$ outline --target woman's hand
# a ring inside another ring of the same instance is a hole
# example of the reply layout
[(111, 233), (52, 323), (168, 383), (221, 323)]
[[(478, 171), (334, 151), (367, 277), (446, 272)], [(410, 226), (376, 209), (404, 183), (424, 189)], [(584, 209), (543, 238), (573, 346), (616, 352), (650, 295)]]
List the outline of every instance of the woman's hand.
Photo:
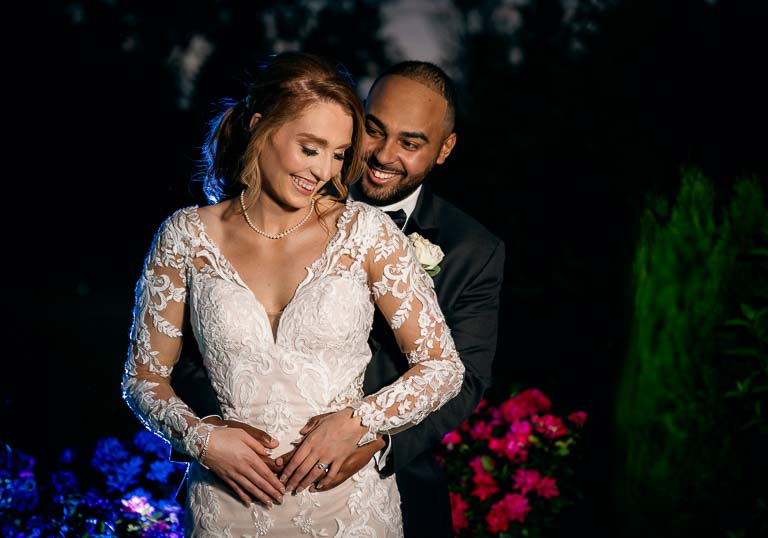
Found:
[(270, 456), (270, 450), (243, 429), (231, 427), (224, 428), (218, 427), (211, 432), (207, 452), (203, 463), (218, 476), (238, 495), (245, 505), (249, 506), (254, 498), (270, 507), (274, 501), (281, 505), (286, 488), (262, 458)]
[(353, 417), (351, 407), (340, 411), (316, 417), (299, 432), (305, 436), (286, 465), (280, 479), (285, 484), (288, 492), (303, 490), (320, 479), (327, 477), (326, 481), (333, 481), (344, 461), (358, 448), (357, 443), (369, 430), (361, 424), (359, 417)]

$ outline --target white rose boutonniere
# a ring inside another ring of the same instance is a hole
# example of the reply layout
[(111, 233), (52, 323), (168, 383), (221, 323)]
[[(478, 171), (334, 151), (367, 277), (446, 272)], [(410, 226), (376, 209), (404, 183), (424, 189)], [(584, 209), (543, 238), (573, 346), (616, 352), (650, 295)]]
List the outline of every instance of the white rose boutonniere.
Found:
[(412, 247), (417, 260), (430, 276), (435, 276), (441, 269), (438, 264), (444, 259), (444, 254), (442, 250), (439, 246), (432, 243), (418, 233), (414, 232), (407, 236)]

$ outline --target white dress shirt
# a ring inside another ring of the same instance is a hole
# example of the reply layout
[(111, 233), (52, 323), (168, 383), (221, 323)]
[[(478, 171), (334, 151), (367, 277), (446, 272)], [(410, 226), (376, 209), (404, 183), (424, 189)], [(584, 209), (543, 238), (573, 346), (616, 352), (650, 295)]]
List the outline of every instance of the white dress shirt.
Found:
[[(396, 211), (401, 209), (406, 213), (406, 217), (409, 219), (416, 206), (419, 195), (422, 189), (421, 184), (416, 190), (405, 198), (394, 203), (384, 206), (375, 206), (386, 212)], [(353, 184), (349, 191), (349, 198), (356, 200), (361, 197), (356, 196), (357, 192), (356, 184)], [(408, 220), (403, 224), (403, 229), (407, 224)]]

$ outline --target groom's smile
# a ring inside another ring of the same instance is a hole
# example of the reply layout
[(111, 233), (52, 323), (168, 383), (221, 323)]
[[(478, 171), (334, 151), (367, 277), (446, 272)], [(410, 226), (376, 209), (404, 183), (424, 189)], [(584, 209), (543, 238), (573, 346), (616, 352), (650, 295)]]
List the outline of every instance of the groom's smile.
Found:
[(395, 169), (381, 165), (377, 160), (375, 156), (372, 155), (366, 159), (366, 171), (371, 181), (377, 184), (382, 185), (387, 183), (394, 178), (401, 177), (407, 175), (404, 171)]
[(364, 137), (364, 150), (366, 161), (365, 173), (358, 186), (363, 196), (375, 205), (387, 205), (404, 199), (420, 186), (435, 164), (442, 164), (452, 150), (456, 137), (452, 130), (452, 121), (446, 121), (448, 104), (445, 98), (432, 89), (418, 82), (399, 75), (389, 75), (382, 78), (373, 86), (366, 100), (366, 119)]

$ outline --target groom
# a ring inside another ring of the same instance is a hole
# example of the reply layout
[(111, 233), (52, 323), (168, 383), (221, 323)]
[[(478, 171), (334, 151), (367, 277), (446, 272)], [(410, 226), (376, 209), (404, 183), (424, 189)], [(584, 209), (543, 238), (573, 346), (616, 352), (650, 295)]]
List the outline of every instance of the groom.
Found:
[[(407, 61), (392, 66), (375, 80), (366, 100), (366, 167), (363, 177), (351, 187), (350, 197), (379, 207), (388, 213), (407, 235), (417, 233), (444, 252), (433, 280), (440, 305), (466, 370), (462, 389), (458, 395), (419, 424), (392, 437), (385, 436), (360, 448), (343, 463), (331, 488), (344, 481), (374, 458), (382, 475), (395, 474), (401, 497), (405, 537), (452, 537), (451, 512), (446, 479), (435, 458), (434, 451), (445, 434), (458, 426), (472, 413), (491, 381), (491, 368), (496, 346), (499, 302), (504, 265), (504, 244), (475, 220), (454, 206), (432, 193), (426, 180), (434, 165), (444, 163), (456, 144), (457, 136), (454, 130), (456, 99), (452, 81), (440, 68), (427, 62)], [(376, 311), (370, 341), (373, 357), (365, 373), (364, 394), (370, 394), (396, 380), (408, 367), (405, 356), (401, 353), (387, 321)], [(200, 415), (220, 413), (216, 399), (203, 371), (186, 349), (173, 374), (173, 389)], [(418, 261), (436, 262), (435, 251), (426, 244), (426, 258)], [(254, 436), (266, 436), (263, 432), (250, 428)]]

